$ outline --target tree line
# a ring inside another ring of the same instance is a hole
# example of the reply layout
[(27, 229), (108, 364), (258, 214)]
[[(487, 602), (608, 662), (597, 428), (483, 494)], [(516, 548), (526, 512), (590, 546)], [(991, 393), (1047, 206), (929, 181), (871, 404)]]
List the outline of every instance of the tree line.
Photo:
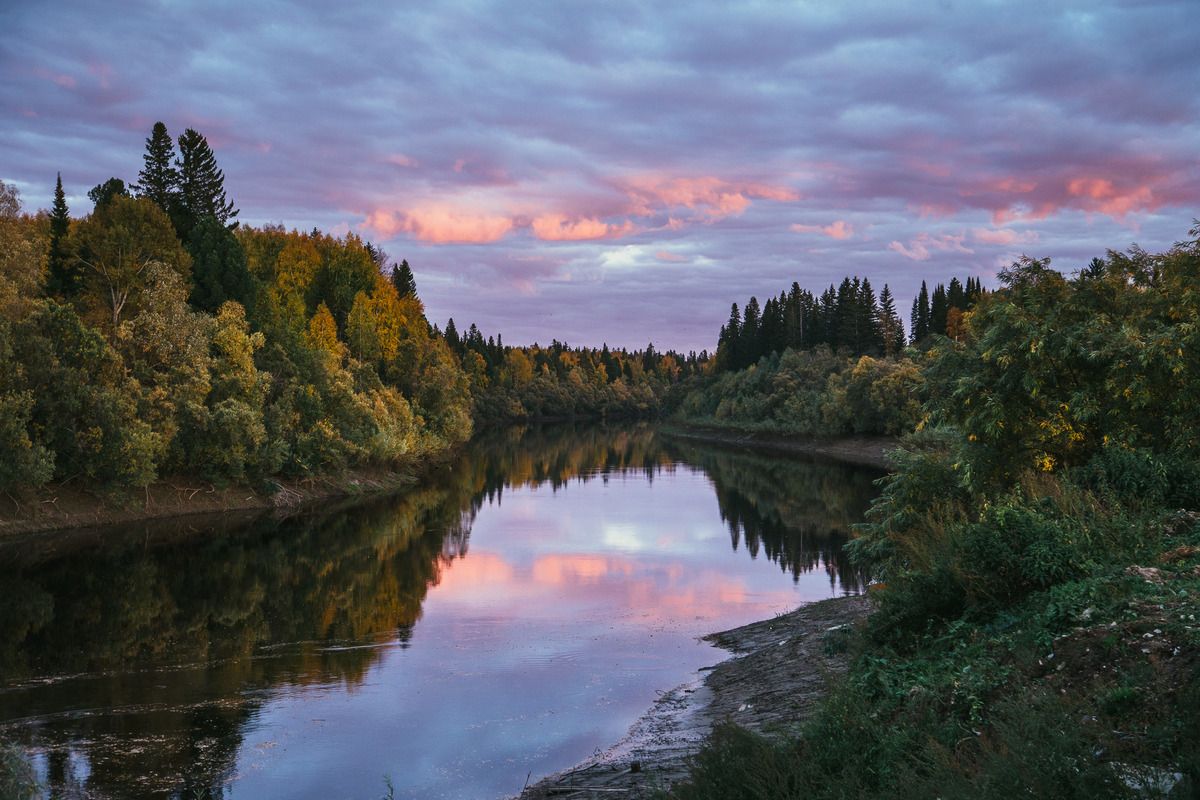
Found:
[(554, 339), (548, 347), (536, 343), (523, 347), (506, 347), (500, 334), (486, 338), (474, 323), (461, 335), (451, 317), (442, 336), (458, 356), (471, 384), (477, 422), (490, 423), (527, 419), (584, 416), (650, 417), (659, 411), (670, 388), (702, 373), (709, 361), (708, 352), (682, 354), (674, 351), (660, 352), (650, 342), (644, 350), (574, 347)]
[(782, 353), (785, 349), (808, 350), (823, 346), (855, 356), (861, 355), (895, 357), (909, 344), (922, 342), (932, 334), (944, 334), (956, 339), (961, 334), (963, 314), (970, 310), (985, 292), (979, 279), (968, 277), (965, 282), (953, 277), (948, 286), (937, 284), (931, 296), (925, 281), (913, 303), (910, 321), (911, 336), (906, 335), (892, 292), (886, 283), (877, 296), (868, 278), (845, 277), (836, 288), (832, 284), (819, 295), (793, 282), (790, 288), (760, 305), (757, 297), (751, 297), (741, 310), (734, 302), (728, 321), (720, 329), (714, 367), (717, 372), (737, 371), (754, 364), (762, 357)]

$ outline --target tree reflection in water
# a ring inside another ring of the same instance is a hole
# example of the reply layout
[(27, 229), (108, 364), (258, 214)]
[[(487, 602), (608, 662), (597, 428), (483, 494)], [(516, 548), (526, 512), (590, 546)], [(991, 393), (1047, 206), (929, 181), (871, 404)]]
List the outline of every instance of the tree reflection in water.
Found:
[(573, 481), (607, 480), (612, 476), (691, 469), (702, 471), (712, 483), (735, 549), (766, 557), (794, 576), (822, 568), (849, 593), (859, 591), (866, 577), (847, 565), (840, 547), (872, 496), (871, 475), (860, 470), (665, 440), (647, 426), (617, 428), (556, 426), (499, 431), (474, 441), (459, 459), (410, 492), (279, 520), (266, 516), (238, 525), (227, 520), (180, 520), (35, 538), (0, 545), (0, 736), (27, 747), (56, 796), (71, 796), (73, 789), (99, 796), (221, 797), (232, 780), (247, 726), (270, 697), (294, 687), (355, 687), (388, 648), (408, 646), (427, 594), (454, 560), (466, 558), (474, 515), (515, 487), (548, 486), (555, 491)]

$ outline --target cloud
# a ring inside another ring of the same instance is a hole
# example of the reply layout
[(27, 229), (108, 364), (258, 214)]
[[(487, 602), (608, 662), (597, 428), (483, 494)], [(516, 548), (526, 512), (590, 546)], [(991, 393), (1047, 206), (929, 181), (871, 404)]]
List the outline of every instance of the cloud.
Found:
[[(814, 289), (855, 273), (889, 285), (902, 305), (923, 281), (992, 273), (998, 254), (1029, 246), (1069, 270), (1128, 242), (1131, 228), (1147, 251), (1165, 249), (1185, 234), (1200, 202), (1200, 97), (1193, 0), (1141, 4), (1115, 0), (916, 5), (871, 1), (866, 10), (837, 4), (644, 4), (620, 0), (585, 7), (543, 2), (526, 15), (457, 0), (389, 6), (346, 0), (332, 16), (306, 0), (282, 15), (257, 3), (228, 5), (217, 16), (196, 0), (155, 5), (154, 13), (115, 16), (96, 3), (10, 4), (4, 8), (5, 47), (0, 48), (0, 178), (19, 186), (30, 210), (47, 207), (59, 171), (75, 216), (88, 212), (87, 189), (113, 176), (135, 181), (149, 127), (161, 119), (175, 136), (189, 125), (208, 135), (244, 224), (279, 222), (302, 229), (360, 229), (412, 265), (431, 317), (477, 323), (513, 342), (556, 338), (634, 346), (710, 348), (732, 302), (775, 294), (793, 281)], [(798, 234), (843, 243), (836, 259), (809, 258)], [(686, 285), (665, 264), (681, 252), (690, 260)], [(394, 63), (397, 37), (405, 41), (403, 74), (379, 66)]]
[(986, 244), (1012, 246), (1010, 245), (1029, 243), (1037, 241), (1039, 237), (1036, 231), (1029, 231), (1019, 232), (1009, 229), (974, 228), (972, 232), (973, 240)]
[(799, 233), (819, 233), (834, 239), (843, 240), (851, 238), (855, 232), (853, 226), (843, 220), (838, 220), (824, 226), (795, 223), (789, 226), (789, 230)]
[(462, 210), (446, 205), (428, 205), (397, 212), (379, 209), (368, 214), (365, 225), (382, 237), (389, 238), (403, 232), (422, 242), (434, 244), (483, 244), (499, 241), (513, 228), (512, 218)]
[(655, 252), (654, 257), (658, 261), (669, 263), (685, 263), (689, 261), (688, 257), (683, 255), (664, 250), (662, 250)]
[(594, 218), (587, 218), (572, 220), (557, 214), (543, 214), (533, 219), (529, 225), (537, 238), (546, 241), (581, 241), (610, 238), (619, 238), (634, 232), (633, 222), (627, 220), (621, 224), (610, 224)]
[(630, 199), (629, 213), (647, 217), (675, 209), (684, 208), (697, 212), (710, 220), (739, 215), (749, 207), (753, 199), (787, 202), (798, 200), (800, 194), (788, 187), (763, 183), (728, 180), (716, 176), (666, 177), (655, 175), (635, 175), (616, 181)]
[(887, 248), (915, 261), (926, 261), (930, 259), (933, 251), (954, 252), (969, 255), (975, 253), (963, 244), (966, 236), (960, 235), (945, 234), (936, 236), (923, 232), (906, 245), (893, 239)]

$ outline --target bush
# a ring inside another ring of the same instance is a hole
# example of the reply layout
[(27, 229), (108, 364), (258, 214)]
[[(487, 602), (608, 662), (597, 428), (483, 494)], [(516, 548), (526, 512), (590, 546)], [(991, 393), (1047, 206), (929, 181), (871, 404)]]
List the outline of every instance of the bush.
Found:
[(1037, 510), (1017, 505), (1001, 505), (988, 508), (980, 522), (968, 525), (963, 533), (957, 563), (972, 600), (980, 604), (1005, 606), (1036, 590), (1043, 589), (1084, 574), (1088, 563), (1088, 554), (1082, 546), (1085, 540), (1078, 522), (1055, 519)]

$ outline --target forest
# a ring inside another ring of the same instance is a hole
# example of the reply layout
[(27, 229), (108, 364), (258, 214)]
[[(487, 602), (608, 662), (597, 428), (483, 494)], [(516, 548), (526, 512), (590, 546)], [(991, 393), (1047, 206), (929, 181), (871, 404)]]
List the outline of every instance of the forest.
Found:
[[(1200, 223), (1167, 253), (1111, 252), (1064, 276), (1044, 260), (1024, 258), (1000, 273), (1000, 286), (962, 314), (957, 336), (935, 334), (909, 354), (924, 386), (918, 423), (893, 454), (894, 467), (850, 547), (851, 560), (873, 570), (875, 609), (857, 634), (831, 638), (826, 646), (850, 652), (850, 668), (811, 718), (786, 737), (769, 739), (730, 725), (719, 728), (697, 761), (691, 782), (671, 792), (675, 798), (789, 798), (913, 796), (948, 798), (1186, 796), (1200, 769), (1197, 600), (1200, 588), (1200, 343)], [(741, 398), (772, 391), (745, 375), (727, 389)], [(789, 356), (772, 369), (783, 375)]]
[(406, 471), (468, 439), (475, 424), (531, 418), (657, 414), (667, 387), (703, 367), (704, 357), (567, 347), (505, 347), (500, 336), (485, 340), (474, 326), (460, 338), (451, 319), (444, 334), (428, 323), (408, 261), (390, 262), (386, 252), (359, 237), (242, 225), (206, 137), (189, 128), (175, 141), (159, 122), (144, 143), (143, 167), (132, 184), (115, 177), (87, 192), (94, 208), (73, 218), (59, 177), (51, 210), (27, 214), (14, 187), (0, 186), (0, 448), (13, 455), (0, 464), (0, 489), (74, 480), (107, 492), (140, 488), (165, 475), (186, 474), (219, 483), (243, 483), (270, 488), (273, 477), (303, 478), (371, 464)]

